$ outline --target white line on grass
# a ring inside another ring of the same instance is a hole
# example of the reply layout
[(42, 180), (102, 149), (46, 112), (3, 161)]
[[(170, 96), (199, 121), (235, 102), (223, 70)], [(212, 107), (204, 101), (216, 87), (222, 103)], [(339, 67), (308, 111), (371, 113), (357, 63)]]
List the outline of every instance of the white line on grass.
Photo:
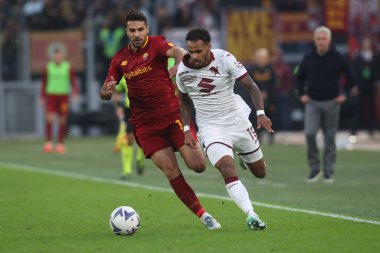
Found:
[[(80, 174), (62, 171), (58, 171), (30, 166), (11, 163), (0, 162), (0, 166), (5, 166), (10, 169), (22, 171), (34, 172), (39, 173), (71, 178), (90, 181), (113, 184), (117, 185), (121, 185), (152, 190), (166, 192), (173, 192), (172, 189), (161, 187), (130, 182), (122, 182), (122, 181), (93, 176), (91, 176)], [(347, 220), (355, 222), (365, 223), (377, 225), (380, 225), (380, 221), (371, 220), (354, 217), (331, 213), (322, 212), (318, 211), (301, 209), (288, 207), (285, 206), (275, 205), (259, 202), (254, 201), (253, 204), (259, 206), (285, 211), (303, 213), (322, 216), (339, 219)], [(197, 196), (218, 199), (227, 201), (231, 201), (230, 198), (223, 196), (198, 192)]]

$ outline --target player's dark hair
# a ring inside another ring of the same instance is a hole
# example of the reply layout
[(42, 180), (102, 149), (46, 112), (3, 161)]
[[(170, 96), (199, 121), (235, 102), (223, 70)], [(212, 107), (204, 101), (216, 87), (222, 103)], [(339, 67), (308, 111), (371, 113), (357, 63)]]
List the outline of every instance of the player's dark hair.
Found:
[(211, 37), (209, 32), (205, 29), (200, 28), (196, 28), (189, 31), (186, 36), (186, 41), (194, 41), (201, 40), (207, 43), (210, 43), (211, 41)]
[(126, 23), (129, 21), (142, 21), (146, 24), (147, 24), (147, 20), (146, 16), (142, 13), (136, 10), (132, 10), (128, 12), (127, 11), (126, 20), (125, 18)]

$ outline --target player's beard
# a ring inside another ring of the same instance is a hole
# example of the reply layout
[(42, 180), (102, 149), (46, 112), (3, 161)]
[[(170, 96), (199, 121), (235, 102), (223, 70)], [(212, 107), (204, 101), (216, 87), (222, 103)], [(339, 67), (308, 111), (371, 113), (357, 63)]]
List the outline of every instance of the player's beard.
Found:
[(201, 60), (192, 60), (192, 65), (196, 67), (201, 67), (203, 65)]
[(141, 48), (144, 44), (147, 38), (145, 36), (145, 40), (144, 38), (138, 38), (134, 39), (131, 41), (132, 45), (136, 48)]
[(206, 63), (207, 59), (203, 59), (202, 58), (198, 59), (191, 59), (190, 64), (191, 62), (191, 66), (192, 64), (194, 68), (202, 68), (206, 66)]

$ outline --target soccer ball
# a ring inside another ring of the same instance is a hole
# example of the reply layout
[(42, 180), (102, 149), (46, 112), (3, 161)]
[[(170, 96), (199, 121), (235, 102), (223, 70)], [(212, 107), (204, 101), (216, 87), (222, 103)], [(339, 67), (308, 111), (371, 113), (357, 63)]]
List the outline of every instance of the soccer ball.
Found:
[(140, 219), (138, 214), (132, 207), (126, 206), (122, 206), (118, 207), (111, 213), (109, 223), (112, 230), (115, 234), (120, 235), (132, 235), (136, 232), (140, 225)]

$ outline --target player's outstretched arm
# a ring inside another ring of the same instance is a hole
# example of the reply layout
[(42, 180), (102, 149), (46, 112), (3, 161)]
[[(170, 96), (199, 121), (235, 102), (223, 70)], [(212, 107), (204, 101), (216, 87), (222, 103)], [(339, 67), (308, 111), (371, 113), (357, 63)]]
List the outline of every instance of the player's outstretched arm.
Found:
[(169, 78), (171, 78), (175, 77), (177, 72), (178, 68), (179, 65), (182, 60), (183, 56), (187, 53), (187, 51), (180, 47), (174, 46), (167, 51), (167, 56), (169, 57), (173, 57), (175, 60), (174, 66), (172, 67), (168, 70), (169, 74)]
[(258, 113), (257, 118), (257, 127), (258, 129), (262, 127), (265, 129), (269, 132), (274, 132), (272, 128), (272, 123), (270, 119), (263, 113), (264, 112), (264, 105), (260, 90), (259, 89), (257, 85), (249, 75), (247, 75), (247, 76), (240, 80), (241, 84), (247, 89), (251, 97), (253, 103), (257, 111), (258, 112), (263, 112), (262, 113)]
[(186, 94), (180, 92), (180, 108), (181, 120), (184, 126), (184, 143), (194, 149), (198, 148), (197, 147), (197, 142), (193, 137), (189, 129), (191, 116), (191, 104), (190, 97)]

